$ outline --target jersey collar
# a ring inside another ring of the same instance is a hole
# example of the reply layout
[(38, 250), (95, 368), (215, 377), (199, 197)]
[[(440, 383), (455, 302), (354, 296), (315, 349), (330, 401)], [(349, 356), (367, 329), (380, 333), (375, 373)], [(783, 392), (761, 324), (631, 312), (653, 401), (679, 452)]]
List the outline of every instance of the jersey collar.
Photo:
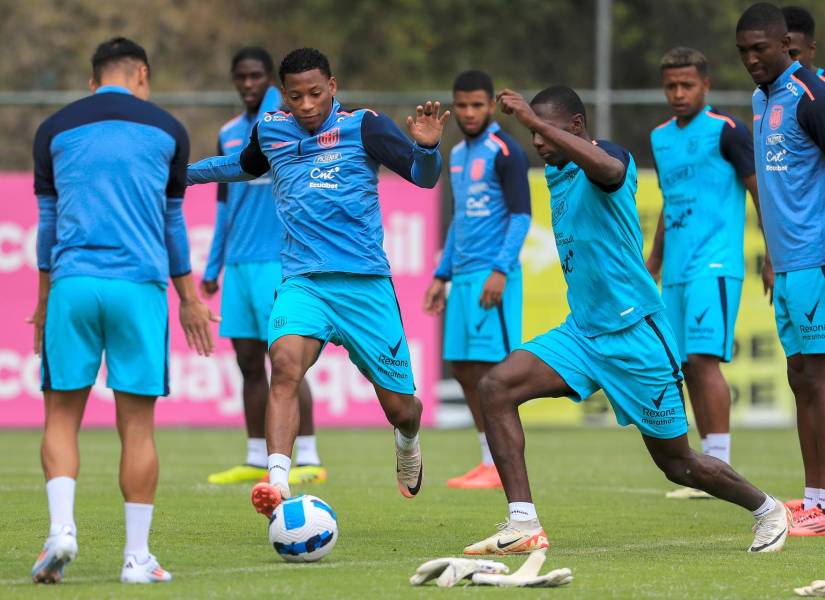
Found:
[(771, 83), (766, 86), (760, 86), (763, 92), (774, 94), (784, 88), (790, 80), (792, 74), (802, 67), (798, 61), (794, 61), (790, 66)]
[(495, 134), (497, 132), (501, 129), (500, 125), (495, 121), (491, 121), (485, 129), (476, 136), (472, 137), (473, 138), (465, 136), (465, 140), (468, 145), (474, 145), (483, 141), (491, 134)]
[(128, 95), (133, 95), (131, 91), (124, 87), (115, 85), (106, 85), (98, 88), (95, 92), (95, 94), (106, 93), (118, 93)]

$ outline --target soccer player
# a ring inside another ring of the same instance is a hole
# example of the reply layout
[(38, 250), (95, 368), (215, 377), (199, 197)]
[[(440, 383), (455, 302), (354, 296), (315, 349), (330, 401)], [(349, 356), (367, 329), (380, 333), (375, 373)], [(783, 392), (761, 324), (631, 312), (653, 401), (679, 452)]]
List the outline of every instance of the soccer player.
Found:
[(821, 80), (825, 81), (825, 69), (816, 67), (814, 63), (816, 56), (815, 21), (811, 14), (806, 9), (795, 6), (788, 6), (782, 8), (788, 30), (790, 40), (789, 47), (789, 55), (791, 59), (799, 62), (805, 67), (814, 72)]
[[(267, 357), (267, 327), (275, 292), (282, 280), (280, 260), (282, 228), (272, 195), (272, 177), (264, 176), (256, 180), (219, 185), (215, 232), (201, 290), (209, 298), (217, 292), (220, 270), (226, 265), (222, 291), (220, 335), (231, 339), (243, 380), (243, 397), (247, 436), (247, 456), (244, 464), (208, 476), (209, 483), (222, 484), (261, 480), (267, 476), (267, 456), (265, 434), (265, 416), (268, 385), (265, 364)], [(281, 96), (275, 84), (273, 59), (264, 48), (248, 47), (237, 51), (232, 60), (232, 80), (247, 110), (221, 127), (218, 142), (218, 155), (239, 152), (245, 144), (255, 123), (268, 112), (281, 108)], [(299, 387), (300, 409), (300, 428), (296, 443), (296, 466), (290, 470), (290, 484), (325, 481), (326, 473), (318, 455), (314, 433), (311, 391), (304, 380)]]
[[(744, 275), (745, 189), (750, 192), (758, 211), (758, 197), (754, 169), (752, 136), (745, 123), (706, 104), (710, 83), (706, 58), (700, 51), (678, 46), (666, 53), (660, 63), (664, 92), (674, 116), (651, 132), (651, 144), (663, 200), (663, 208), (647, 265), (654, 278), (662, 277), (662, 295), (668, 320), (674, 333), (704, 453), (730, 464), (730, 392), (720, 368), (720, 361), (729, 362), (732, 357), (734, 334)], [(666, 494), (670, 498), (709, 498), (705, 491), (683, 488)], [(766, 260), (765, 287), (770, 285), (770, 262)]]
[(756, 520), (750, 552), (772, 552), (783, 548), (789, 525), (785, 506), (754, 487), (724, 462), (689, 449), (677, 349), (655, 282), (646, 269), (642, 254), (642, 237), (635, 202), (637, 171), (630, 153), (609, 141), (591, 140), (587, 132), (584, 107), (578, 95), (569, 87), (557, 86), (544, 89), (529, 103), (510, 89), (498, 94), (504, 113), (513, 113), (533, 134), (533, 142), (540, 156), (545, 160), (554, 231), (559, 254), (571, 257), (564, 269), (571, 315), (558, 327), (521, 346), (484, 376), (479, 389), (488, 440), (509, 501), (509, 520), (495, 535), (464, 548), (467, 554), (510, 554), (548, 548), (548, 541), (532, 502), (524, 456), (525, 438), (517, 407), (531, 398), (567, 396), (578, 402), (603, 388), (620, 424), (635, 424), (653, 460), (671, 481), (702, 490), (751, 510)]
[(442, 256), (424, 301), (424, 310), (435, 316), (445, 310), (445, 284), (452, 278), (452, 287), (446, 306), (443, 359), (452, 362), (452, 372), (460, 384), (478, 431), (481, 448), (481, 463), (462, 476), (448, 480), (448, 486), (458, 488), (499, 488), (501, 484), (487, 442), (477, 394), (477, 386), (483, 375), (510, 352), (512, 344), (521, 343), (522, 281), (519, 254), (530, 226), (530, 196), (527, 175), (529, 164), (524, 150), (492, 120), (496, 106), (491, 77), (482, 71), (469, 71), (459, 74), (453, 85), (453, 112), (465, 139), (453, 148), (449, 159), (454, 206), (454, 217), (449, 229)]
[(777, 329), (787, 360), (788, 380), (796, 401), (798, 430), (802, 452), (805, 480), (803, 503), (795, 513), (792, 535), (825, 535), (825, 446), (825, 273), (825, 205), (823, 201), (825, 174), (825, 83), (789, 56), (790, 38), (782, 11), (774, 5), (759, 2), (743, 12), (736, 29), (736, 42), (743, 64), (758, 87), (753, 96), (755, 160), (765, 234), (776, 274), (774, 304)]
[(284, 228), (282, 258), (284, 281), (277, 295), (269, 322), (268, 341), (272, 372), (266, 417), (269, 483), (259, 483), (252, 490), (252, 503), (261, 514), (270, 515), (282, 498), (290, 495), (288, 480), (293, 445), (299, 426), (298, 390), (303, 377), (328, 341), (346, 347), (353, 362), (371, 380), (388, 421), (395, 427), (398, 487), (404, 497), (415, 497), (421, 488), (422, 468), (419, 438), (421, 402), (415, 397), (411, 359), (385, 253), (377, 190), (378, 168), (382, 164), (418, 186), (433, 188), (442, 168), (438, 147), (449, 112), (441, 114), (439, 102), (420, 105), (406, 123), (415, 143), (410, 142), (390, 119), (371, 110), (344, 111), (336, 99), (337, 83), (326, 57), (316, 49), (302, 48), (288, 53), (279, 66), (282, 96), (290, 112), (269, 112), (254, 126), (247, 145), (240, 154), (203, 160), (188, 167), (189, 183), (252, 180), (271, 170), (278, 210)]
[(55, 583), (62, 579), (64, 566), (77, 556), (77, 543), (73, 509), (79, 462), (77, 439), (86, 401), (105, 351), (108, 386), (114, 390), (117, 426), (121, 440), (120, 485), (125, 501), (126, 542), (121, 580), (130, 584), (171, 581), (171, 575), (162, 569), (147, 547), (158, 475), (158, 459), (153, 437), (155, 397), (168, 394), (169, 332), (166, 287), (170, 276), (180, 299), (180, 319), (189, 345), (205, 356), (213, 349), (209, 320), (217, 320), (199, 300), (190, 270), (187, 236), (182, 210), (189, 145), (186, 130), (172, 116), (149, 102), (150, 70), (145, 49), (125, 38), (115, 38), (100, 45), (92, 58), (91, 96), (68, 105), (47, 119), (38, 129), (34, 142), (35, 188), (40, 214), (38, 233), (39, 299), (32, 321), (35, 326), (35, 350), (42, 355), (42, 383), (45, 399), (45, 426), (41, 450), (51, 522), (50, 533), (31, 573), (34, 582)]

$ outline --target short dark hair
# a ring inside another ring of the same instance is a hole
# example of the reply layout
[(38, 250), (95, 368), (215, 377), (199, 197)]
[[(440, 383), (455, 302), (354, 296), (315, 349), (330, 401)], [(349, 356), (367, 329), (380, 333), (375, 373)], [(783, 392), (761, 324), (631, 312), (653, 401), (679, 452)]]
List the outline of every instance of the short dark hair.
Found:
[(737, 22), (736, 31), (738, 33), (742, 31), (764, 31), (779, 30), (783, 32), (787, 32), (787, 26), (783, 12), (780, 8), (772, 4), (764, 2), (760, 2), (751, 6), (745, 11)]
[(577, 114), (582, 114), (586, 125), (586, 111), (583, 102), (576, 92), (572, 88), (562, 85), (558, 85), (544, 88), (531, 100), (530, 105), (534, 106), (548, 104), (552, 105), (563, 110), (571, 117)]
[(453, 85), (453, 92), (459, 91), (468, 92), (477, 91), (481, 90), (486, 92), (491, 99), (494, 95), (494, 88), (492, 79), (487, 73), (479, 70), (469, 70), (461, 73), (455, 78)]
[(93, 72), (93, 79), (99, 83), (102, 74), (108, 66), (114, 63), (129, 59), (135, 60), (144, 63), (149, 70), (149, 62), (146, 52), (143, 47), (132, 41), (124, 37), (115, 37), (100, 44), (93, 55), (91, 60)]
[(811, 13), (802, 7), (794, 6), (789, 6), (781, 8), (785, 18), (788, 31), (802, 33), (806, 38), (811, 39), (815, 37), (815, 21)]
[(244, 47), (236, 52), (232, 59), (231, 66), (231, 70), (233, 73), (239, 62), (246, 60), (255, 60), (262, 63), (267, 74), (271, 74), (274, 70), (274, 64), (271, 56), (263, 47)]
[(279, 67), (279, 78), (284, 84), (286, 74), (296, 74), (317, 69), (328, 77), (332, 76), (330, 65), (326, 56), (318, 50), (313, 48), (301, 48), (290, 51), (282, 60)]
[(704, 77), (708, 75), (708, 66), (706, 57), (702, 52), (688, 47), (676, 47), (666, 52), (663, 56), (660, 62), (660, 70), (663, 71), (667, 69), (688, 67), (692, 66), (695, 67), (699, 74)]

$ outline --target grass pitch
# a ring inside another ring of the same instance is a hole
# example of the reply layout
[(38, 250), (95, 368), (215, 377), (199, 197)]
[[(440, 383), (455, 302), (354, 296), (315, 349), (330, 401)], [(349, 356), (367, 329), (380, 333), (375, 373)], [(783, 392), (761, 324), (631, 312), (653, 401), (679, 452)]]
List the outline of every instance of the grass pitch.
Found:
[[(268, 545), (265, 519), (254, 513), (248, 499), (249, 485), (212, 486), (205, 483), (208, 472), (233, 464), (246, 450), (240, 431), (164, 430), (156, 434), (162, 463), (150, 548), (176, 579), (170, 584), (130, 587), (119, 583), (123, 542), (122, 503), (117, 484), (118, 442), (114, 431), (86, 431), (81, 434), (82, 465), (75, 510), (79, 533), (79, 559), (68, 568), (62, 585), (34, 587), (28, 574), (48, 527), (47, 506), (38, 456), (39, 432), (3, 432), (0, 436), (0, 500), (0, 596), (28, 598), (216, 598), (270, 596), (281, 598), (424, 598), (433, 594), (471, 597), (652, 598), (792, 598), (792, 588), (825, 576), (825, 538), (791, 538), (783, 554), (747, 555), (752, 519), (745, 511), (719, 501), (673, 501), (662, 496), (671, 487), (649, 459), (635, 430), (528, 430), (528, 462), (537, 508), (552, 545), (546, 567), (571, 567), (575, 579), (569, 587), (553, 590), (456, 589), (412, 588), (407, 580), (421, 561), (442, 556), (460, 556), (464, 544), (492, 534), (496, 523), (506, 519), (506, 504), (502, 492), (449, 490), (444, 481), (476, 464), (478, 438), (470, 431), (425, 431), (421, 437), (426, 470), (422, 492), (414, 501), (403, 499), (396, 490), (392, 431), (320, 431), (318, 444), (330, 474), (329, 482), (301, 490), (321, 496), (337, 510), (341, 535), (333, 554), (318, 564), (285, 564)], [(733, 462), (758, 485), (783, 498), (797, 497), (801, 490), (801, 465), (794, 431), (736, 431), (733, 440)], [(504, 559), (513, 567), (518, 559)]]

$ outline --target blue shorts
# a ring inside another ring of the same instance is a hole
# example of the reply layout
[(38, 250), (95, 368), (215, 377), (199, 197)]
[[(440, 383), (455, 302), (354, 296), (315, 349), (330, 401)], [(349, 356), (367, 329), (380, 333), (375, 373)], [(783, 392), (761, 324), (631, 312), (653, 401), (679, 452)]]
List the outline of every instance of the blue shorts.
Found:
[(530, 352), (554, 369), (577, 394), (570, 399), (580, 402), (602, 388), (613, 407), (618, 424), (623, 425), (634, 424), (643, 435), (666, 440), (686, 434), (688, 427), (682, 392), (682, 376), (675, 352), (675, 341), (666, 319), (662, 313), (655, 313), (622, 330), (587, 338), (578, 328), (571, 315), (558, 327), (522, 345), (520, 349)]
[(446, 307), (443, 349), (443, 359), (447, 361), (466, 361), (499, 362), (505, 358), (513, 348), (521, 344), (522, 306), (522, 274), (520, 268), (508, 273), (501, 304), (491, 309), (483, 309), (479, 303), (483, 287), (491, 272), (487, 270), (454, 275)]
[(221, 321), (218, 333), (223, 337), (235, 339), (252, 339), (267, 340), (268, 323), (274, 300), (275, 292), (282, 283), (281, 265), (279, 261), (267, 261), (231, 264), (225, 267), (221, 305)]
[(415, 390), (410, 354), (393, 285), (390, 277), (343, 274), (317, 274), (305, 276), (292, 277), (286, 280), (277, 292), (269, 323), (268, 347), (285, 335), (296, 335), (318, 339), (324, 344), (328, 342), (346, 347), (352, 361), (373, 384), (400, 394), (413, 394)]
[(81, 276), (60, 278), (52, 283), (47, 309), (41, 369), (42, 386), (44, 390), (69, 391), (94, 385), (101, 362), (101, 355), (105, 352), (107, 371), (107, 386), (116, 391), (149, 396), (168, 395), (169, 334), (166, 287), (156, 283), (139, 283), (123, 280)]
[(675, 284), (663, 286), (662, 297), (666, 307), (665, 312), (675, 337), (682, 362), (688, 362), (689, 354), (701, 354), (719, 357), (723, 362), (728, 362), (732, 359), (734, 340), (734, 332), (742, 291), (742, 280), (729, 277), (707, 277), (680, 284)]
[(799, 354), (825, 354), (825, 266), (784, 273), (777, 273), (775, 277), (774, 297), (775, 317), (780, 341), (787, 357)]

